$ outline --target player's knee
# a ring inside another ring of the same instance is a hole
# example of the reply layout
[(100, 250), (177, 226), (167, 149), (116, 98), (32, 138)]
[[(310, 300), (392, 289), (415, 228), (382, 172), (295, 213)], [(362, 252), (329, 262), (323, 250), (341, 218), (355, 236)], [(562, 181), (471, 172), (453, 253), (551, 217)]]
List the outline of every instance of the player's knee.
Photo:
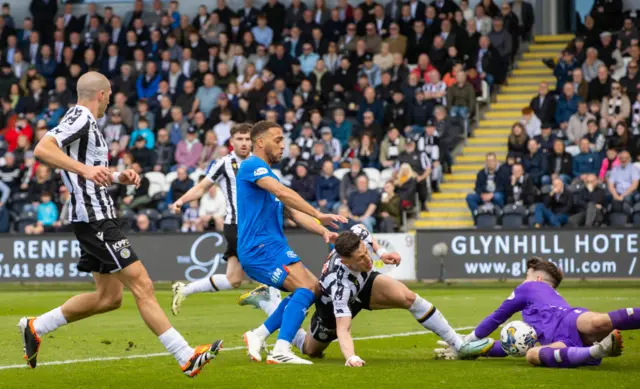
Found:
[(412, 307), (416, 300), (419, 296), (416, 294), (407, 289), (404, 294), (404, 307), (405, 309), (409, 309)]
[(235, 274), (230, 274), (226, 276), (232, 288), (235, 288), (233, 289), (240, 287), (242, 283), (242, 277)]
[(111, 311), (119, 309), (122, 305), (122, 293), (118, 294), (109, 298), (104, 301), (104, 306), (103, 308), (105, 312)]
[(539, 347), (535, 347), (533, 348), (528, 350), (526, 354), (526, 359), (528, 363), (534, 366), (538, 366), (540, 365), (539, 352), (540, 348)]
[(612, 331), (612, 323), (610, 317), (606, 314), (601, 314), (594, 316), (591, 321), (591, 325), (593, 332), (599, 333), (608, 332)]

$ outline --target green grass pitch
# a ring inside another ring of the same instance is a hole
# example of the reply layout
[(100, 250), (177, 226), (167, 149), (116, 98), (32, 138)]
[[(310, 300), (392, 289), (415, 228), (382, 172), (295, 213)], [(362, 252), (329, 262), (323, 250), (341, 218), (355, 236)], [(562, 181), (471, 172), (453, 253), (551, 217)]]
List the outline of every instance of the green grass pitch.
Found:
[[(125, 300), (120, 310), (68, 325), (45, 337), (41, 349), (38, 369), (15, 368), (22, 363), (22, 345), (15, 326), (21, 316), (42, 313), (60, 304), (78, 290), (44, 290), (35, 286), (0, 290), (0, 388), (187, 388), (195, 387), (220, 388), (461, 388), (640, 388), (640, 332), (624, 332), (625, 350), (623, 357), (604, 361), (601, 367), (560, 370), (529, 367), (523, 359), (509, 358), (496, 360), (482, 359), (474, 361), (434, 361), (432, 352), (437, 338), (432, 334), (407, 334), (423, 330), (407, 311), (396, 310), (361, 313), (354, 323), (353, 336), (367, 339), (356, 341), (356, 351), (368, 364), (362, 369), (347, 369), (337, 344), (331, 345), (325, 358), (310, 366), (272, 366), (251, 362), (242, 349), (241, 333), (263, 322), (263, 311), (236, 305), (237, 291), (192, 296), (186, 301), (180, 316), (170, 318), (173, 324), (192, 345), (224, 339), (226, 349), (194, 380), (184, 377), (172, 357), (148, 355), (165, 351), (154, 335), (143, 325), (130, 294), (125, 294)], [(489, 287), (435, 287), (415, 286), (414, 290), (437, 306), (445, 315), (454, 328), (468, 328), (475, 325), (510, 293), (512, 285), (493, 284)], [(640, 306), (638, 286), (604, 287), (587, 284), (562, 287), (560, 291), (572, 305), (605, 312), (613, 309)], [(170, 293), (167, 289), (158, 291), (158, 298), (169, 315)], [(47, 366), (49, 362), (90, 359), (100, 360)]]

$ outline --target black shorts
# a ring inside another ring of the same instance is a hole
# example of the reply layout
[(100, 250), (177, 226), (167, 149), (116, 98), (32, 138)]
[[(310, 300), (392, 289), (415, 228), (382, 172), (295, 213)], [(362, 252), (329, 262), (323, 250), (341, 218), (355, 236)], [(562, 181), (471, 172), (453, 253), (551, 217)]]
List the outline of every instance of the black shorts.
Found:
[(75, 235), (80, 244), (81, 254), (78, 266), (78, 270), (86, 272), (95, 272), (103, 274), (107, 274), (116, 272), (124, 268), (137, 261), (138, 257), (132, 248), (129, 240), (125, 237), (120, 228), (119, 222), (114, 219), (107, 219), (90, 223), (77, 222), (72, 223), (72, 228)]
[(225, 224), (223, 229), (223, 233), (226, 241), (227, 241), (227, 245), (225, 253), (223, 255), (223, 260), (227, 261), (231, 257), (238, 257), (237, 250), (237, 225), (233, 224)]
[[(315, 301), (315, 311), (311, 319), (310, 326), (310, 332), (315, 340), (322, 343), (329, 343), (337, 339), (336, 324), (336, 319), (334, 313), (334, 307), (332, 302), (327, 303), (323, 303), (320, 297)], [(369, 277), (363, 288), (357, 296), (357, 300), (349, 303), (349, 307), (353, 318), (363, 309), (367, 310), (371, 310), (370, 303), (373, 283), (375, 279), (380, 273), (376, 272), (372, 272)]]

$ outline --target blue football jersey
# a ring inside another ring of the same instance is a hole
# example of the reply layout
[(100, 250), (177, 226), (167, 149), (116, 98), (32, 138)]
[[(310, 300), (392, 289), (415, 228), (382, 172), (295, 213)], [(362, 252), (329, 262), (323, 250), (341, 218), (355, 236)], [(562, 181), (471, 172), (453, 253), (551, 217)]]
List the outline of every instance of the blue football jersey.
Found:
[(251, 261), (250, 253), (269, 244), (288, 245), (283, 230), (283, 204), (274, 195), (258, 186), (257, 181), (262, 178), (269, 177), (279, 180), (266, 162), (255, 156), (251, 156), (242, 163), (237, 174), (238, 230), (238, 255), (244, 261)]

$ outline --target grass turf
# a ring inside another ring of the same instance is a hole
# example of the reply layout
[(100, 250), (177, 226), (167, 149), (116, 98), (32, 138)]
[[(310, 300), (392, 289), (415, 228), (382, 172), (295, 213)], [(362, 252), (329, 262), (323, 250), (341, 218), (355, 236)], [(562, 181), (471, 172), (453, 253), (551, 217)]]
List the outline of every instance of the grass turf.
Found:
[[(362, 369), (347, 369), (337, 343), (330, 347), (324, 360), (316, 361), (315, 366), (271, 366), (250, 362), (243, 350), (232, 350), (242, 346), (241, 334), (264, 320), (262, 311), (236, 305), (237, 291), (189, 296), (179, 317), (170, 317), (173, 324), (191, 344), (208, 343), (218, 338), (225, 339), (225, 349), (194, 381), (182, 376), (175, 361), (169, 356), (87, 362), (39, 367), (35, 369), (1, 367), (22, 363), (22, 345), (15, 326), (20, 317), (42, 313), (58, 305), (77, 292), (73, 290), (37, 290), (28, 287), (8, 289), (0, 293), (0, 388), (21, 388), (26, 387), (59, 388), (87, 387), (96, 388), (178, 388), (203, 387), (226, 388), (421, 388), (520, 388), (525, 387), (548, 388), (640, 388), (640, 333), (625, 332), (625, 354), (620, 358), (605, 360), (601, 367), (560, 370), (529, 367), (523, 359), (512, 358), (470, 361), (434, 361), (431, 352), (437, 339), (434, 334), (402, 336), (356, 341), (356, 351), (368, 364)], [(126, 292), (123, 306), (120, 310), (68, 325), (44, 337), (39, 363), (76, 359), (120, 357), (165, 352), (163, 347), (141, 321), (131, 295)], [(431, 288), (420, 286), (412, 288), (438, 307), (445, 315), (454, 328), (473, 326), (492, 310), (496, 308), (511, 291), (511, 284), (479, 288)], [(619, 308), (640, 306), (640, 296), (636, 287), (574, 286), (560, 291), (572, 305), (604, 312)], [(353, 331), (355, 337), (398, 334), (423, 330), (409, 314), (401, 310), (362, 312), (354, 322)], [(170, 291), (160, 290), (157, 297), (165, 308), (170, 304)]]

